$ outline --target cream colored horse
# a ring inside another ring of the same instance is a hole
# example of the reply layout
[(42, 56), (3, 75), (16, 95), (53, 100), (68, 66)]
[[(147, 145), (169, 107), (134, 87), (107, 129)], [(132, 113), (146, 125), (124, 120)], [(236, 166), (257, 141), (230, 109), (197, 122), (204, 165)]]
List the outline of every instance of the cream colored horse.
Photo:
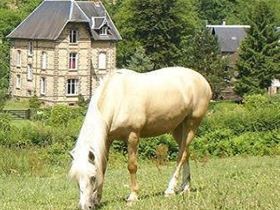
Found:
[(131, 178), (131, 192), (128, 198), (129, 202), (138, 200), (138, 186), (136, 177), (137, 165), (137, 149), (140, 137), (148, 137), (155, 136), (166, 133), (172, 133), (179, 146), (179, 151), (176, 168), (174, 173), (165, 192), (166, 196), (175, 194), (181, 169), (183, 169), (182, 178), (181, 192), (186, 192), (190, 190), (189, 146), (202, 119), (207, 111), (209, 102), (211, 98), (211, 90), (207, 81), (198, 73), (192, 70), (180, 67), (173, 67), (159, 70), (148, 73), (139, 74), (128, 70), (120, 70), (113, 74), (108, 76), (99, 87), (91, 100), (85, 120), (75, 147), (71, 153), (73, 158), (70, 174), (72, 178), (76, 179), (79, 185), (80, 193), (80, 209), (93, 209), (100, 202), (105, 172), (106, 168), (109, 148), (114, 139), (121, 139), (127, 142), (128, 150), (128, 168)]

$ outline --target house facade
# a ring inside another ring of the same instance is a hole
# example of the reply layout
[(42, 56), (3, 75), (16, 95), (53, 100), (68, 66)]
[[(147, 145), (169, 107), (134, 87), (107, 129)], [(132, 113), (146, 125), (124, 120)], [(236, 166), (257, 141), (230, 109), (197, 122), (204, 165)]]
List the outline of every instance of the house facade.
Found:
[(81, 95), (86, 99), (90, 98), (101, 79), (107, 74), (114, 71), (116, 67), (116, 42), (122, 39), (110, 17), (101, 2), (97, 1), (51, 0), (45, 0), (16, 28), (8, 35), (12, 43), (11, 47), (10, 72), (10, 92), (13, 97), (24, 98), (28, 98), (35, 95), (46, 104), (63, 103), (72, 105), (78, 101), (78, 96)]

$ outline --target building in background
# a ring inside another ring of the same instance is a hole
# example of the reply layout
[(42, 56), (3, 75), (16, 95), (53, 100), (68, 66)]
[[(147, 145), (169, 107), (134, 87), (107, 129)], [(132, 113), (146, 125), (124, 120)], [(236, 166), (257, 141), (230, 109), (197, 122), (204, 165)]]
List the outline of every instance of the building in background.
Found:
[[(222, 25), (206, 25), (207, 28), (209, 28), (212, 35), (216, 36), (222, 55), (228, 57), (229, 59), (229, 68), (233, 69), (235, 66), (238, 58), (238, 54), (239, 48), (242, 42), (246, 36), (248, 31), (251, 27), (248, 25), (227, 25), (224, 21)], [(280, 81), (276, 79), (273, 79), (271, 87), (268, 88), (268, 92), (271, 96), (277, 93), (280, 93)], [(229, 85), (222, 93), (225, 99), (226, 98), (230, 98), (235, 97), (233, 91), (233, 87)], [(280, 31), (280, 26), (276, 29)]]
[(115, 70), (116, 66), (116, 42), (122, 39), (119, 33), (102, 3), (98, 1), (50, 0), (45, 0), (21, 23), (8, 35), (12, 43), (10, 51), (10, 92), (13, 97), (24, 98), (28, 98), (35, 95), (46, 104), (63, 103), (72, 105), (78, 101), (78, 96), (82, 95), (86, 100), (91, 96), (98, 84), (99, 80), (107, 74)]

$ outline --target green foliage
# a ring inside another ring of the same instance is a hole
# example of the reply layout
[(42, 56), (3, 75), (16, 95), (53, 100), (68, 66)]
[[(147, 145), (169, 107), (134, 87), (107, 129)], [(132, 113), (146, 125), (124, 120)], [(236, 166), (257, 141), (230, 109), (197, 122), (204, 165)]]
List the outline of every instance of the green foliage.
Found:
[(12, 125), (11, 124), (11, 119), (9, 115), (7, 114), (0, 113), (0, 131), (5, 132), (10, 132), (11, 130)]
[(136, 71), (141, 73), (144, 72), (151, 71), (153, 67), (153, 66), (150, 59), (146, 54), (144, 48), (140, 46), (140, 47), (137, 48), (134, 54), (133, 54), (128, 62), (128, 66), (127, 67), (128, 69)]
[(280, 73), (280, 62), (279, 64), (280, 56), (280, 45), (279, 41), (280, 37), (280, 33), (276, 31), (276, 26), (275, 24), (276, 20), (275, 15), (272, 10), (270, 5), (265, 1), (259, 1), (256, 5), (250, 15), (250, 22), (248, 22), (251, 26), (247, 36), (241, 46), (240, 54), (239, 55), (240, 57), (237, 63), (237, 69), (239, 73), (238, 78), (235, 87), (235, 91), (240, 95), (256, 93), (263, 93), (271, 84), (272, 79), (276, 78)]
[(6, 89), (2, 89), (2, 91), (0, 88), (0, 110), (2, 110), (3, 109), (8, 98), (8, 96), (6, 92)]
[(72, 116), (71, 115), (71, 108), (65, 105), (56, 105), (52, 108), (50, 118), (49, 120), (51, 125), (60, 125), (66, 127), (68, 124)]
[(231, 1), (227, 0), (198, 0), (198, 8), (200, 16), (201, 19), (206, 21), (210, 24), (221, 24), (223, 20), (226, 20), (226, 17), (233, 12), (234, 8), (238, 1), (236, 0)]
[(269, 103), (270, 99), (268, 96), (259, 94), (255, 94), (257, 95), (249, 95), (244, 97), (244, 101), (246, 108), (251, 109), (265, 108)]
[(32, 96), (29, 100), (29, 107), (33, 109), (39, 109), (41, 105), (41, 102), (37, 96)]
[(147, 0), (142, 1), (130, 0), (124, 0), (119, 9), (114, 16), (117, 26), (121, 33), (125, 42), (119, 44), (119, 51), (121, 59), (118, 64), (121, 66), (127, 66), (130, 58), (138, 47), (141, 46), (145, 49), (146, 55), (150, 58), (153, 65), (153, 70), (161, 67), (177, 65), (180, 54), (180, 47), (181, 37), (187, 33), (193, 32), (193, 30), (199, 22), (194, 8), (190, 1), (182, 0), (166, 0), (162, 1), (156, 0), (157, 1)]
[(86, 107), (88, 103), (88, 101), (86, 101), (83, 95), (79, 94), (78, 97), (78, 103), (77, 101), (78, 106), (82, 107)]
[(215, 99), (219, 96), (221, 91), (225, 88), (228, 83), (226, 80), (227, 78), (229, 81), (229, 72), (226, 71), (227, 59), (222, 58), (216, 37), (211, 34), (209, 30), (205, 27), (204, 27), (197, 31), (195, 35), (191, 37), (185, 37), (185, 40), (181, 43), (183, 54), (182, 58), (180, 60), (180, 65), (186, 66), (196, 70), (206, 77), (210, 84), (213, 92), (213, 96)]

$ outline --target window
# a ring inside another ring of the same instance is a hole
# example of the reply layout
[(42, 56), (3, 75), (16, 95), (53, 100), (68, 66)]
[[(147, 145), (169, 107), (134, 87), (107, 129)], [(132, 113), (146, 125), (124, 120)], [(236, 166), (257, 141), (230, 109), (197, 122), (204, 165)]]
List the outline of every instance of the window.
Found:
[(32, 96), (32, 91), (31, 90), (27, 90), (27, 94), (28, 96)]
[(45, 95), (46, 93), (46, 78), (42, 77), (41, 76), (40, 83), (40, 93), (41, 95)]
[(16, 77), (16, 88), (19, 89), (21, 88), (21, 77), (22, 76), (18, 75)]
[(77, 43), (78, 41), (78, 31), (76, 30), (71, 30), (70, 33), (70, 43)]
[(28, 55), (31, 56), (33, 55), (33, 44), (34, 43), (30, 42), (28, 44)]
[(78, 79), (68, 79), (67, 82), (67, 95), (77, 95), (78, 93)]
[(46, 52), (42, 52), (42, 59), (41, 68), (43, 69), (47, 69), (47, 53)]
[(98, 69), (106, 69), (107, 64), (106, 66), (106, 59), (107, 61), (106, 57), (107, 57), (105, 52), (101, 52), (100, 54), (99, 52), (98, 63)]
[(105, 26), (103, 27), (102, 27), (100, 31), (100, 35), (108, 35), (108, 28), (109, 27)]
[(27, 66), (27, 80), (29, 80), (29, 81), (33, 79), (33, 71), (32, 66), (33, 65), (29, 64)]
[(69, 69), (77, 69), (77, 53), (70, 53), (69, 58)]
[(21, 52), (19, 49), (17, 52), (16, 63), (17, 67), (20, 67), (21, 65)]

